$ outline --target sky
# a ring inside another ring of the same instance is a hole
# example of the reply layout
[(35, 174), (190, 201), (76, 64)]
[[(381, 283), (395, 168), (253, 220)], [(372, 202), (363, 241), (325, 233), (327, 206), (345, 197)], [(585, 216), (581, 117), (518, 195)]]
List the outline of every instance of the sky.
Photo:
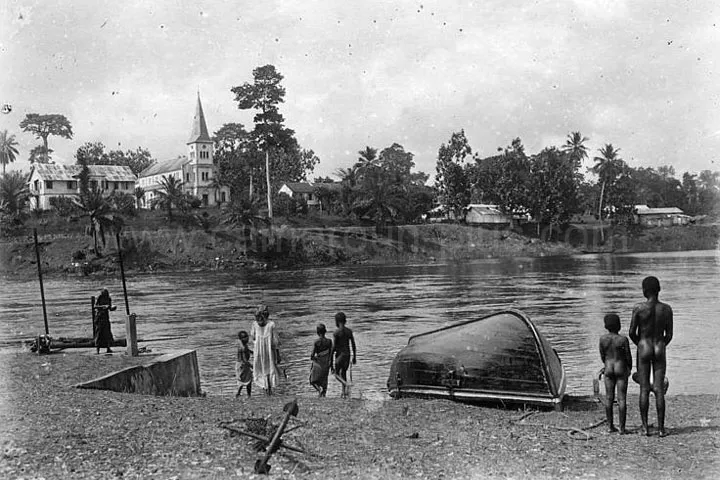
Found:
[(673, 165), (680, 176), (683, 171), (720, 170), (720, 3), (716, 0), (657, 2), (652, 0), (462, 1), (216, 1), (107, 1), (3, 0), (0, 5), (0, 103), (12, 105), (10, 114), (0, 114), (0, 129), (16, 135), (21, 155), (11, 168), (29, 170), (28, 152), (41, 142), (18, 127), (27, 113), (61, 113), (73, 123), (73, 139), (49, 138), (56, 162), (73, 164), (75, 150), (85, 142), (102, 142), (110, 149), (148, 148), (159, 161), (185, 154), (198, 90), (211, 133), (230, 121), (252, 127), (252, 112), (239, 110), (230, 89), (252, 80), (252, 69), (272, 63), (283, 76), (287, 93), (281, 111), (303, 147), (314, 150), (321, 161), (313, 175), (332, 175), (337, 169), (351, 166), (366, 145), (381, 149), (397, 142), (415, 154), (416, 168), (433, 175), (439, 146), (463, 128), (475, 153), (487, 157), (519, 136), (530, 154), (552, 145), (560, 146), (572, 130), (587, 136), (591, 159), (607, 142), (620, 149), (620, 156), (633, 167)]

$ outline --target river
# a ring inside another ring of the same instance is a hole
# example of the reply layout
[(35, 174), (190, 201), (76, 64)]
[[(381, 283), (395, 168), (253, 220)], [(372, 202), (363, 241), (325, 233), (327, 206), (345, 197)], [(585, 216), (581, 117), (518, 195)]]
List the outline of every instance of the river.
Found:
[[(716, 359), (715, 339), (720, 338), (720, 251), (695, 251), (689, 252), (532, 258), (503, 258), (452, 264), (356, 266), (248, 273), (218, 272), (131, 275), (127, 280), (131, 311), (138, 314), (138, 336), (143, 339), (182, 335), (186, 338), (140, 343), (157, 352), (178, 348), (197, 348), (203, 389), (211, 395), (233, 395), (235, 345), (238, 329), (249, 329), (255, 304), (266, 303), (280, 330), (287, 379), (281, 391), (313, 396), (314, 390), (308, 385), (309, 357), (317, 323), (323, 322), (332, 333), (336, 311), (344, 311), (358, 341), (358, 363), (352, 368), (353, 396), (376, 399), (387, 398), (385, 386), (391, 361), (411, 335), (510, 307), (525, 311), (558, 352), (568, 374), (568, 393), (590, 395), (592, 374), (601, 367), (597, 347), (599, 336), (604, 333), (602, 315), (612, 311), (621, 315), (623, 331), (627, 335), (633, 304), (643, 299), (640, 284), (645, 275), (657, 275), (662, 285), (661, 300), (671, 304), (675, 313), (675, 337), (668, 351), (669, 394), (720, 393), (720, 363)], [(50, 331), (53, 336), (91, 336), (89, 298), (105, 285), (119, 308), (111, 317), (115, 336), (124, 336), (124, 303), (119, 278), (73, 277), (45, 279)], [(38, 281), (3, 280), (0, 308), (0, 341), (30, 338), (44, 329)], [(339, 385), (331, 378), (329, 395), (339, 395)], [(637, 385), (631, 383), (630, 393), (637, 392)]]

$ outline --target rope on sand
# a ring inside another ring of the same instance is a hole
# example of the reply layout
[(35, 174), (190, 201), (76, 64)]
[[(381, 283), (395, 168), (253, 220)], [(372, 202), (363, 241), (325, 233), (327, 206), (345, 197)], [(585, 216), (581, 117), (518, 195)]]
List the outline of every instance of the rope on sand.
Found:
[[(569, 438), (576, 440), (583, 440), (587, 441), (594, 437), (589, 431), (606, 423), (606, 419), (603, 419), (587, 427), (582, 428), (572, 427), (565, 427), (549, 425), (542, 423), (528, 423), (523, 421), (526, 419), (535, 414), (537, 412), (532, 411), (525, 413), (515, 420), (511, 420), (512, 424), (523, 426), (531, 426), (545, 428), (549, 428), (561, 431), (565, 431)], [(577, 438), (577, 434), (585, 436), (583, 438)]]

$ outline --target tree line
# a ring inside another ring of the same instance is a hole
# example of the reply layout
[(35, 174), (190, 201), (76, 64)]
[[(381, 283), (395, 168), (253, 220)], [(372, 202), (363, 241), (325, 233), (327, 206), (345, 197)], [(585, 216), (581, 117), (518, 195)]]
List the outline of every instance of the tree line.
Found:
[(593, 158), (594, 165), (589, 169), (596, 179), (587, 181), (581, 170), (583, 160), (588, 158), (587, 138), (579, 132), (571, 132), (562, 146), (549, 146), (534, 154), (527, 154), (520, 138), (515, 138), (507, 147), (499, 148), (496, 155), (485, 157), (474, 154), (463, 130), (453, 133), (448, 141), (440, 146), (436, 166), (436, 185), (439, 203), (456, 218), (462, 218), (467, 205), (473, 203), (496, 204), (505, 214), (530, 216), (539, 225), (557, 226), (568, 223), (574, 215), (592, 215), (601, 222), (626, 223), (630, 221), (636, 204), (646, 204), (651, 207), (679, 207), (690, 215), (706, 215), (715, 213), (720, 201), (720, 172), (705, 170), (698, 174), (684, 173), (681, 181), (676, 178), (673, 166), (662, 166), (656, 169), (646, 167), (632, 168), (620, 156), (620, 149), (610, 144), (604, 145)]
[[(382, 150), (367, 145), (352, 166), (334, 171), (339, 183), (329, 178), (315, 178), (315, 194), (326, 211), (352, 219), (373, 221), (379, 229), (390, 223), (410, 223), (419, 221), (433, 206), (440, 205), (454, 218), (461, 220), (468, 205), (474, 203), (496, 204), (506, 214), (530, 216), (540, 227), (566, 224), (574, 215), (592, 215), (602, 222), (628, 222), (635, 204), (679, 207), (692, 216), (713, 214), (720, 203), (720, 172), (705, 170), (695, 174), (687, 172), (678, 180), (672, 166), (631, 168), (622, 158), (620, 149), (611, 144), (604, 145), (592, 159), (591, 180), (586, 179), (581, 165), (591, 155), (586, 145), (588, 138), (577, 132), (570, 133), (563, 145), (546, 147), (534, 154), (528, 154), (519, 137), (485, 158), (475, 153), (463, 130), (454, 133), (438, 149), (434, 187), (426, 186), (429, 175), (415, 170), (414, 154), (396, 142)], [(253, 69), (252, 81), (230, 88), (238, 109), (255, 112), (250, 128), (238, 122), (225, 123), (213, 135), (217, 171), (210, 188), (229, 187), (231, 200), (223, 206), (223, 216), (229, 224), (259, 222), (264, 209), (270, 217), (274, 205), (279, 214), (290, 215), (307, 211), (307, 205), (276, 193), (283, 183), (305, 181), (320, 161), (312, 150), (302, 147), (281, 112), (286, 92), (282, 84), (283, 77), (272, 64)], [(146, 147), (123, 151), (109, 149), (99, 142), (85, 142), (75, 153), (75, 162), (85, 168), (89, 165), (126, 165), (137, 175), (156, 162)], [(30, 163), (52, 163), (49, 137), (73, 138), (71, 122), (64, 115), (31, 113), (19, 124), (22, 130), (33, 134), (41, 143), (30, 151)], [(7, 130), (0, 133), (0, 160), (3, 166), (2, 209), (18, 222), (25, 207), (28, 193), (21, 174), (5, 174), (5, 167), (18, 156), (17, 141)], [(152, 206), (166, 211), (171, 221), (176, 211), (187, 214), (201, 203), (184, 192), (182, 180), (167, 176), (163, 178)], [(133, 197), (117, 195), (110, 200), (110, 212), (128, 212), (138, 206), (145, 192), (138, 186)], [(55, 199), (54, 209), (69, 214), (75, 207), (86, 213), (96, 210), (65, 199)], [(79, 203), (90, 203), (91, 188), (80, 193)]]

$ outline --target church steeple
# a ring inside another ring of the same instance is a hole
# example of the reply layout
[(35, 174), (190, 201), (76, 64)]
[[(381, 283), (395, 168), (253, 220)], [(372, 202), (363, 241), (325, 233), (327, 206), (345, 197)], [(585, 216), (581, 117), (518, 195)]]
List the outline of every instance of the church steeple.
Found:
[(213, 143), (209, 135), (201, 103), (199, 91), (198, 93), (196, 111), (193, 120), (192, 132), (187, 143), (189, 145), (195, 143)]

